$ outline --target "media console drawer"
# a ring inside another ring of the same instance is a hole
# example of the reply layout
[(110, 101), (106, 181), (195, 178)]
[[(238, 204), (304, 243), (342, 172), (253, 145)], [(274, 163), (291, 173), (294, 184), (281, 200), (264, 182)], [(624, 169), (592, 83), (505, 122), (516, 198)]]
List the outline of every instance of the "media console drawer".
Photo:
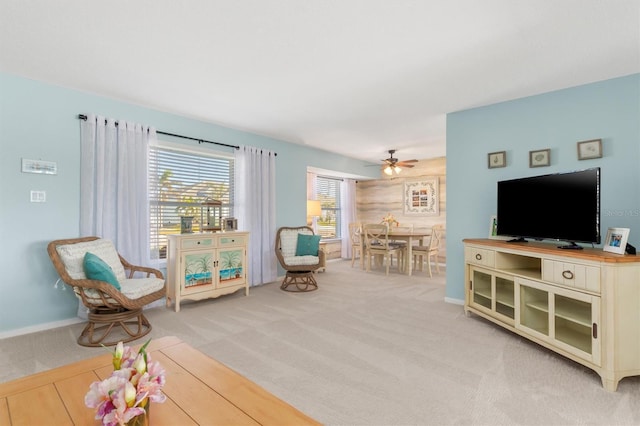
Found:
[(542, 270), (542, 279), (545, 281), (598, 293), (601, 291), (600, 282), (600, 267), (552, 260), (547, 259), (543, 259)]
[(495, 252), (492, 250), (480, 248), (472, 246), (466, 246), (465, 249), (465, 257), (467, 262), (472, 264), (490, 267), (495, 267)]

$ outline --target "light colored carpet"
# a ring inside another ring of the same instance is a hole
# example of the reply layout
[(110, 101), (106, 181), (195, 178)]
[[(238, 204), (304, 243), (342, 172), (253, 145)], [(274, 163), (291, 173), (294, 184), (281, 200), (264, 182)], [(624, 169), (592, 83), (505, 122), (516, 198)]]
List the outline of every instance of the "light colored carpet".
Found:
[[(322, 423), (332, 425), (640, 425), (640, 377), (622, 379), (616, 393), (604, 391), (598, 376), (590, 370), (475, 316), (465, 317), (462, 306), (445, 303), (444, 272), (430, 280), (424, 273), (409, 277), (393, 272), (386, 278), (383, 271), (363, 272), (348, 261), (329, 262), (327, 272), (318, 274), (319, 291), (301, 294), (292, 294), (279, 290), (279, 282), (253, 288), (247, 298), (240, 292), (217, 299), (183, 303), (180, 314), (165, 308), (148, 309), (147, 315), (153, 326), (152, 337), (174, 335), (229, 366)], [(104, 349), (83, 348), (74, 343), (83, 325), (73, 326), (0, 340), (0, 382), (103, 353)]]

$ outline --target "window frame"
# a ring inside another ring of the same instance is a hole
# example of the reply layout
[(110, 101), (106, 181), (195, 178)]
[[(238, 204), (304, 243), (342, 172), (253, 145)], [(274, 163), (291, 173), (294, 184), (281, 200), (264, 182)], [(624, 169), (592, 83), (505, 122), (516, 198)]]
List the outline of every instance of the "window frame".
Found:
[[(159, 223), (159, 219), (162, 215), (158, 211), (162, 204), (166, 207), (175, 206), (176, 209), (182, 207), (196, 209), (202, 208), (199, 202), (161, 201), (160, 186), (158, 179), (161, 175), (156, 151), (175, 152), (188, 156), (195, 156), (201, 158), (212, 158), (229, 162), (229, 172), (226, 183), (228, 187), (228, 202), (223, 202), (222, 209), (223, 217), (234, 217), (235, 197), (235, 157), (232, 153), (224, 152), (200, 146), (193, 146), (172, 142), (165, 139), (157, 139), (156, 143), (150, 146), (149, 159), (147, 166), (149, 186), (149, 246), (151, 260), (161, 266), (166, 265), (168, 240), (166, 236), (177, 232), (162, 232), (162, 224)], [(194, 226), (194, 233), (201, 233), (198, 228)], [(178, 218), (178, 232), (180, 233)], [(180, 214), (175, 214), (179, 218)], [(199, 223), (200, 217), (197, 217)]]
[[(342, 212), (341, 199), (342, 183), (344, 179), (325, 175), (316, 175), (315, 177), (316, 181), (314, 186), (316, 199), (321, 201), (321, 212), (329, 211), (333, 212), (335, 219), (335, 224), (334, 228), (335, 232), (334, 236), (329, 237), (321, 236), (322, 241), (342, 240), (341, 230)], [(334, 186), (335, 184), (335, 207), (325, 207), (322, 197), (326, 195), (321, 192), (321, 180), (326, 182), (331, 181)], [(316, 226), (316, 232), (321, 235), (319, 228), (318, 220), (315, 224)]]

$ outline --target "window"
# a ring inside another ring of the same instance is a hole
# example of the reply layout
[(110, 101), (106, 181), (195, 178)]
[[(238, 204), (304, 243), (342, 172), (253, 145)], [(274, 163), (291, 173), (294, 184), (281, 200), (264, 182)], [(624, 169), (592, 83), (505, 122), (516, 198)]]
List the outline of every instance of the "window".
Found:
[(340, 218), (341, 214), (340, 207), (340, 190), (341, 180), (334, 178), (317, 176), (316, 187), (316, 198), (321, 201), (322, 214), (317, 221), (317, 232), (324, 238), (340, 238)]
[(201, 232), (201, 203), (208, 199), (218, 200), (222, 202), (222, 217), (233, 217), (234, 188), (233, 184), (234, 172), (234, 158), (218, 154), (161, 144), (151, 148), (149, 157), (150, 219), (151, 234), (150, 238), (152, 258), (166, 259), (167, 241), (166, 234), (180, 234), (180, 216), (193, 216), (193, 232)]

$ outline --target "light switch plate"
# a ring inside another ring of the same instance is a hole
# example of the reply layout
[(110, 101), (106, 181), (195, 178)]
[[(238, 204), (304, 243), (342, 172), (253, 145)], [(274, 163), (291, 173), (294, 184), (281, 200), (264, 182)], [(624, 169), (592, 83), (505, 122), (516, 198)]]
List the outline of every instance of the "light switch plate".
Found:
[(33, 202), (46, 202), (46, 191), (32, 190), (30, 192), (30, 201)]

